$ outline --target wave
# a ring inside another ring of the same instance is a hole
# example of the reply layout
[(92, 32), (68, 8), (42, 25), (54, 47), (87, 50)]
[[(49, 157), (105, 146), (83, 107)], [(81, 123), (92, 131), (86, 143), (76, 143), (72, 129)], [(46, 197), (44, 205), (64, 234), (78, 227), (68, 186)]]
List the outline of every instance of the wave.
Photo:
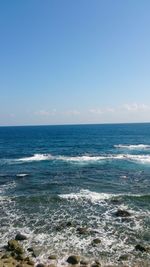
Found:
[(116, 198), (124, 197), (142, 199), (144, 198), (148, 199), (150, 198), (150, 194), (144, 195), (146, 194), (141, 194), (123, 193), (118, 194), (106, 193), (100, 193), (91, 191), (87, 189), (81, 189), (80, 191), (76, 193), (62, 194), (58, 195), (60, 198), (68, 200), (74, 200), (78, 201), (81, 200), (91, 201), (93, 203), (99, 202), (107, 200), (110, 200)]
[(17, 177), (25, 177), (29, 175), (25, 173), (19, 173), (21, 174), (16, 174)]
[(150, 145), (141, 144), (133, 145), (126, 145), (120, 144), (118, 145), (114, 145), (115, 148), (120, 148), (133, 150), (136, 149), (134, 150), (138, 149), (136, 150), (143, 149), (150, 149)]
[(64, 194), (60, 194), (59, 197), (64, 199), (71, 200), (88, 200), (92, 202), (95, 202), (104, 200), (112, 198), (114, 196), (113, 194), (105, 193), (101, 193), (93, 192), (89, 190), (83, 189), (81, 189), (80, 192), (76, 193)]
[(150, 163), (150, 155), (129, 155), (129, 154), (125, 156), (127, 159), (135, 162), (146, 163)]
[(16, 161), (25, 162), (36, 161), (49, 160), (53, 158), (54, 157), (50, 154), (34, 154), (34, 155), (30, 157), (26, 157), (18, 159), (16, 159)]
[[(142, 155), (126, 154), (122, 154), (104, 155), (94, 156), (90, 155), (74, 156), (61, 156), (63, 155), (54, 156), (50, 154), (34, 154), (33, 156), (20, 158), (18, 159), (11, 159), (7, 160), (8, 165), (9, 164), (12, 164), (17, 162), (20, 163), (24, 163), (38, 161), (48, 161), (46, 160), (53, 161), (62, 161), (66, 162), (75, 163), (80, 164), (78, 163), (85, 164), (99, 162), (107, 161), (111, 160), (117, 160), (132, 161), (138, 163), (150, 163), (150, 155)], [(19, 174), (16, 176), (26, 176), (26, 174)]]

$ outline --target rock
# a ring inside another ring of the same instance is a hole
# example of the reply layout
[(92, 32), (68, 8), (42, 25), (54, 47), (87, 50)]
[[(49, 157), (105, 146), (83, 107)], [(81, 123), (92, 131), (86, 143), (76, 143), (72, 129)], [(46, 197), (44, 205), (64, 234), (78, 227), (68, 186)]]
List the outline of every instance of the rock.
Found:
[(45, 265), (41, 263), (40, 263), (35, 266), (37, 267), (45, 267)]
[(95, 238), (94, 240), (93, 238), (92, 245), (96, 245), (101, 243), (101, 240), (99, 238)]
[(129, 257), (129, 255), (127, 254), (123, 254), (125, 255), (121, 255), (118, 260), (121, 261), (127, 261)]
[(27, 257), (24, 259), (24, 263), (25, 262), (29, 265), (34, 265), (34, 261), (31, 259), (29, 258), (31, 257)]
[(90, 266), (93, 267), (100, 267), (102, 265), (99, 263), (94, 263)]
[(33, 262), (30, 258), (27, 262), (28, 265), (34, 266), (34, 260)]
[(23, 254), (23, 252), (24, 252), (22, 247), (17, 240), (9, 240), (8, 243), (8, 250), (15, 252), (17, 254)]
[(11, 256), (10, 255), (9, 253), (6, 253), (2, 255), (1, 258), (2, 259), (7, 259)]
[(27, 240), (27, 237), (24, 235), (20, 233), (17, 233), (16, 237), (15, 235), (15, 240), (21, 241), (26, 240)]
[(101, 265), (100, 261), (97, 259), (95, 259), (95, 263)]
[(68, 257), (67, 261), (69, 264), (73, 264), (74, 265), (79, 263), (80, 261), (80, 256), (74, 255), (72, 255)]
[(17, 254), (15, 257), (16, 260), (19, 261), (23, 261), (25, 258), (24, 254)]
[(33, 252), (35, 250), (31, 247), (30, 247), (26, 249), (28, 250), (26, 251), (30, 252)]
[(57, 258), (57, 256), (55, 255), (51, 255), (47, 258), (51, 260), (56, 260)]
[(58, 225), (57, 225), (55, 229), (58, 231), (60, 231), (67, 227), (72, 227), (73, 225), (74, 224), (70, 221), (66, 222), (63, 222)]
[(66, 227), (70, 227), (74, 225), (73, 224), (71, 221), (69, 221), (66, 223)]
[(41, 251), (40, 248), (33, 248), (32, 252), (32, 256), (36, 258), (37, 257), (39, 256)]
[(118, 217), (128, 217), (132, 215), (128, 212), (129, 211), (124, 210), (118, 209), (116, 213), (114, 214)]
[(121, 203), (120, 199), (113, 199), (109, 201), (113, 204), (117, 204)]
[(77, 232), (80, 234), (87, 234), (88, 232), (88, 228), (84, 227), (79, 227), (78, 229), (77, 227)]
[(87, 260), (83, 259), (79, 262), (81, 263), (79, 264), (84, 266), (89, 264), (89, 262)]
[(146, 252), (147, 250), (143, 245), (137, 244), (135, 247), (136, 250), (138, 250), (142, 252)]

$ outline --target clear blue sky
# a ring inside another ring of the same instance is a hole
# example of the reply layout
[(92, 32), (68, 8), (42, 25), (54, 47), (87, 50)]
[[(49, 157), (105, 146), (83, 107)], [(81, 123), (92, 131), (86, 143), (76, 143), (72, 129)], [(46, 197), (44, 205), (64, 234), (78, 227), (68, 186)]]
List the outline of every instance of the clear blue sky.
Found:
[(150, 0), (144, 0), (30, 0), (1, 0), (0, 5), (0, 125), (56, 124), (77, 123), (97, 123), (150, 121)]

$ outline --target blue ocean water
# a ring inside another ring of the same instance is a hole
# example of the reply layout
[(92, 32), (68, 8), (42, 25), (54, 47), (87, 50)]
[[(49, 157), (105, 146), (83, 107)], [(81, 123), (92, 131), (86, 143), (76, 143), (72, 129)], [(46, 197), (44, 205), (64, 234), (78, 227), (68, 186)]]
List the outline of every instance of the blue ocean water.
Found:
[[(91, 258), (99, 258), (104, 261), (117, 262), (121, 254), (128, 253), (130, 263), (137, 257), (148, 259), (150, 254), (137, 252), (134, 248), (138, 243), (148, 246), (150, 241), (150, 124), (114, 124), (112, 125), (87, 125), (51, 126), (0, 127), (0, 242), (1, 246), (5, 245), (7, 240), (14, 237), (17, 231), (27, 234), (28, 239), (24, 244), (25, 248), (32, 246), (38, 247), (40, 251), (39, 258), (45, 259), (51, 253), (56, 253), (61, 259), (72, 252)], [(132, 215), (128, 218), (115, 217), (115, 212), (119, 209), (127, 209)], [(81, 235), (77, 232), (77, 227), (87, 227), (89, 234)], [(99, 238), (102, 242), (94, 247), (92, 243), (93, 238)]]

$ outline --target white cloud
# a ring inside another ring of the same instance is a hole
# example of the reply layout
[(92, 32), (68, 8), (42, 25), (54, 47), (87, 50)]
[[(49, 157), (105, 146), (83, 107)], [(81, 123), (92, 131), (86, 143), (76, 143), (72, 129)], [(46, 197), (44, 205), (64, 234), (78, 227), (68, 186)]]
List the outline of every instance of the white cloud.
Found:
[(76, 110), (69, 110), (62, 112), (62, 115), (73, 116), (79, 115), (82, 113), (80, 111)]
[(56, 114), (56, 109), (54, 109), (51, 111), (44, 110), (36, 111), (35, 114), (40, 116), (47, 117), (52, 116)]
[(131, 104), (125, 104), (121, 107), (124, 109), (130, 112), (146, 111), (150, 110), (150, 106), (143, 104), (133, 103)]
[(89, 110), (89, 112), (93, 114), (100, 114), (100, 115), (104, 113), (105, 112), (101, 111), (103, 110), (98, 108), (94, 109), (95, 108)]

